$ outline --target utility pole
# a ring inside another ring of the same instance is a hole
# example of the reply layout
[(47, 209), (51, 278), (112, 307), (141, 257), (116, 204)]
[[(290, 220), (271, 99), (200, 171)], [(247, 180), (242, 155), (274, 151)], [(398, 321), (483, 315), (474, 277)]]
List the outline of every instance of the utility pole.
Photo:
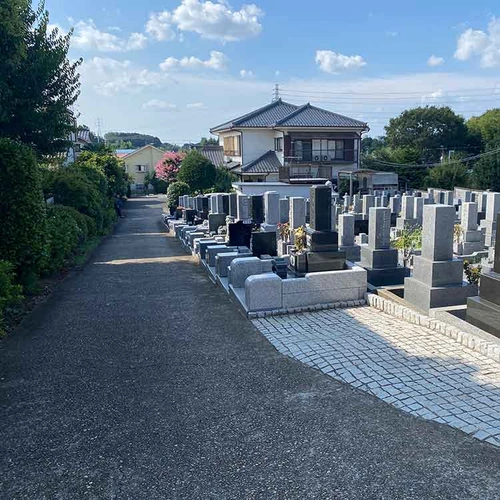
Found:
[(273, 95), (272, 102), (275, 102), (280, 99), (280, 94), (279, 83), (276, 83), (274, 88), (274, 92)]

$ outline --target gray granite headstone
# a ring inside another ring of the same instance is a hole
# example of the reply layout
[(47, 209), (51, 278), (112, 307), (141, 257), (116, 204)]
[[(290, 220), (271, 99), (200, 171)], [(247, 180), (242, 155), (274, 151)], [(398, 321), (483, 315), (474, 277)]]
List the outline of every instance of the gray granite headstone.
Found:
[(280, 217), (280, 202), (279, 193), (275, 191), (268, 191), (264, 193), (264, 205), (265, 215), (264, 219), (267, 224), (278, 224)]

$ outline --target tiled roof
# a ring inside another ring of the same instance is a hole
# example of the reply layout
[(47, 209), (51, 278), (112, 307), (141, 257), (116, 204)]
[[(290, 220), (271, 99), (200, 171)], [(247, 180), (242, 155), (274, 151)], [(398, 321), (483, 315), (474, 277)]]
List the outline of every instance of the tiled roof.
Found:
[(366, 123), (326, 110), (306, 104), (289, 115), (280, 120), (276, 124), (276, 126), (289, 127), (344, 127), (363, 128), (367, 126)]
[(213, 128), (212, 132), (234, 128), (257, 127), (269, 128), (276, 127), (327, 127), (368, 128), (367, 124), (363, 122), (319, 108), (312, 106), (309, 103), (303, 106), (297, 106), (283, 101), (280, 99), (259, 109)]
[(200, 153), (212, 163), (216, 166), (220, 166), (223, 165), (224, 161), (223, 146), (217, 146), (213, 145), (211, 146), (205, 146), (200, 149)]
[(243, 173), (278, 173), (281, 164), (274, 151), (270, 150), (260, 157), (253, 161), (241, 166), (239, 170)]
[(135, 149), (117, 149), (115, 152), (116, 156), (120, 158), (124, 157), (133, 152), (137, 150)]

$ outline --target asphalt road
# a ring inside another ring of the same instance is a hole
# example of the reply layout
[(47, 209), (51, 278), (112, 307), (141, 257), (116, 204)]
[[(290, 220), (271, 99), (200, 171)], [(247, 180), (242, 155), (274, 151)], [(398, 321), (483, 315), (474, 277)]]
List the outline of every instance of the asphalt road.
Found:
[(215, 288), (175, 239), (165, 234), (160, 223), (161, 204), (156, 198), (131, 200), (114, 235), (106, 240), (83, 271), (75, 272), (1, 344), (1, 449), (0, 498), (5, 499), (431, 499), (500, 499), (500, 450), (449, 427), (415, 418), (280, 354), (243, 318), (220, 289)]

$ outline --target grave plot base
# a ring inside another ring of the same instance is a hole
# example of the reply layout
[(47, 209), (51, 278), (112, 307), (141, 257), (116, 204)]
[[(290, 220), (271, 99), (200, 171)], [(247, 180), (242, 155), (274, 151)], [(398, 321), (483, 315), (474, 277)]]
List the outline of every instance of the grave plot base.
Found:
[(406, 278), (410, 276), (410, 269), (401, 266), (390, 268), (372, 268), (361, 265), (364, 267), (367, 272), (367, 277), (368, 283), (376, 287), (385, 286), (399, 285), (404, 283)]
[(479, 297), (469, 297), (467, 300), (467, 309), (466, 318), (467, 322), (481, 329), (498, 337), (500, 337), (500, 306), (478, 296)]
[(477, 295), (478, 291), (478, 287), (464, 282), (458, 285), (438, 286), (430, 286), (413, 278), (405, 278), (404, 285), (404, 299), (408, 302), (415, 308), (423, 313), (428, 314), (430, 309), (440, 307), (452, 306), (466, 304), (467, 298)]

